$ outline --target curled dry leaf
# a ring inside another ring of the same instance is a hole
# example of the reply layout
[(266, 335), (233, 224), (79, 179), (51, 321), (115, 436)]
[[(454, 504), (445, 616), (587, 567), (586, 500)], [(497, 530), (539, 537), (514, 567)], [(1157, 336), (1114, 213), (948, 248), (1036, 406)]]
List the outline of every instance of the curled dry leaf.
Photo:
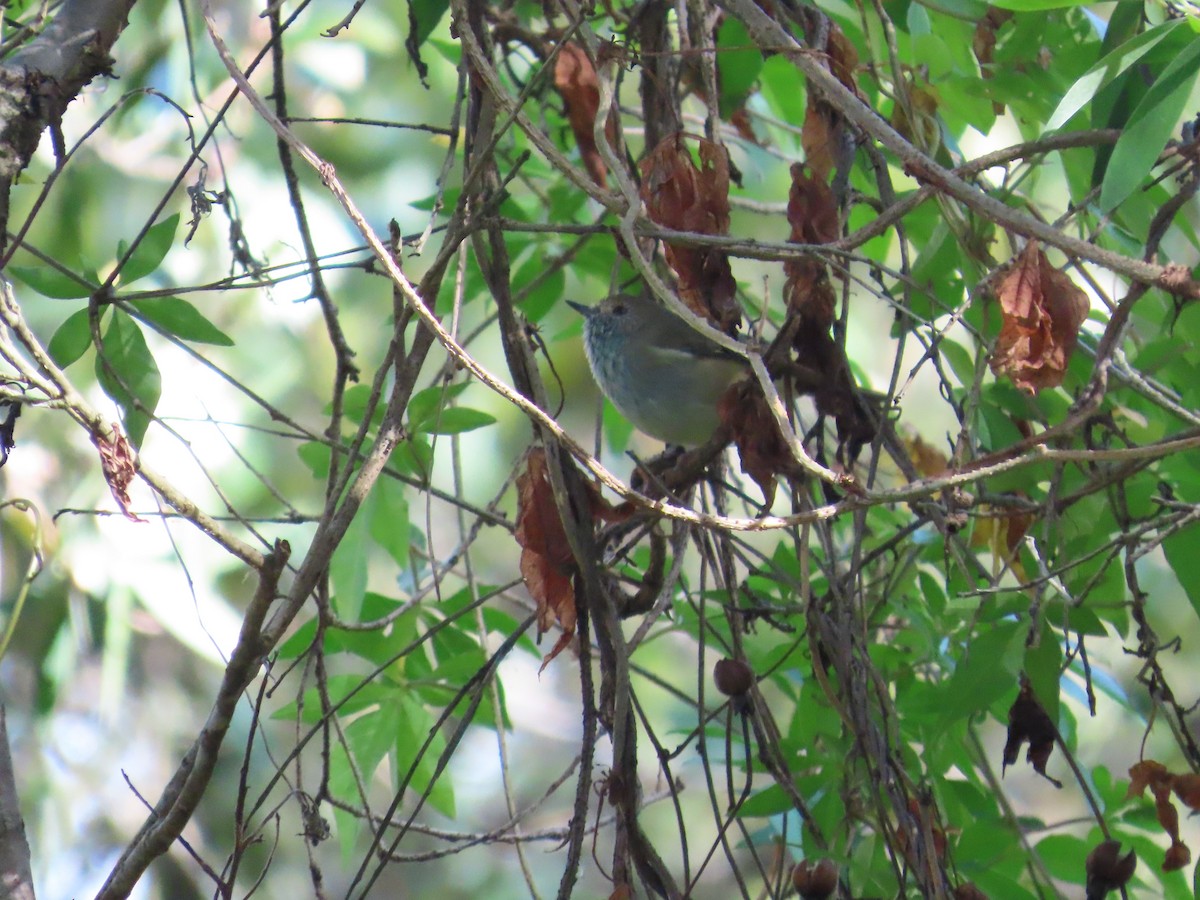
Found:
[(128, 487), (137, 472), (137, 460), (125, 435), (114, 424), (111, 438), (93, 433), (92, 440), (98, 450), (104, 476), (114, 498), (125, 517), (135, 522), (146, 522), (132, 511)]
[(1087, 296), (1067, 275), (1051, 266), (1035, 241), (1030, 241), (1019, 258), (997, 287), (996, 297), (1001, 307), (1003, 319), (1001, 331), (990, 365), (995, 374), (1008, 376), (1019, 388), (1029, 393), (1061, 384), (1081, 326), (1091, 308)]
[(1164, 871), (1171, 871), (1181, 868), (1190, 862), (1190, 849), (1179, 838), (1179, 813), (1169, 799), (1173, 790), (1190, 807), (1195, 787), (1195, 776), (1188, 774), (1178, 776), (1171, 773), (1163, 764), (1151, 759), (1140, 761), (1130, 768), (1129, 773), (1131, 781), (1125, 797), (1142, 796), (1148, 786), (1155, 798), (1156, 816), (1161, 826), (1172, 841), (1161, 866)]
[(577, 615), (573, 582), (576, 566), (557, 507), (548, 473), (544, 449), (536, 448), (528, 453), (525, 471), (517, 477), (518, 507), (515, 537), (522, 549), (519, 564), (521, 575), (536, 605), (538, 637), (542, 636), (554, 623), (560, 626), (562, 635), (542, 661), (542, 670), (568, 645), (574, 635)]
[[(787, 216), (790, 227), (789, 242), (804, 244), (828, 243), (837, 240), (840, 228), (837, 205), (831, 189), (824, 181), (813, 176), (805, 165), (795, 163), (791, 168), (792, 183), (789, 193)], [(805, 327), (826, 331), (835, 319), (835, 294), (824, 262), (819, 257), (808, 256), (783, 262), (787, 280), (784, 287), (784, 297), (789, 309), (804, 313)]]
[[(806, 160), (821, 181), (827, 181), (838, 160), (846, 126), (842, 114), (810, 86), (807, 95), (806, 113), (801, 138)], [(857, 50), (836, 23), (826, 20), (828, 34), (823, 60), (832, 74), (853, 93), (858, 93), (854, 72), (858, 64)]]
[(1085, 866), (1086, 874), (1086, 892), (1087, 900), (1101, 900), (1110, 892), (1121, 889), (1129, 882), (1136, 867), (1136, 855), (1132, 850), (1124, 856), (1120, 856), (1120, 842), (1115, 840), (1105, 840), (1098, 844), (1088, 855)]
[[(844, 351), (830, 334), (836, 315), (836, 297), (825, 263), (819, 257), (808, 256), (785, 262), (786, 281), (784, 295), (790, 317), (788, 327), (792, 328), (791, 346), (798, 365), (806, 371), (808, 384), (798, 388), (812, 395), (820, 414), (834, 417), (839, 438), (838, 459), (847, 465), (853, 462), (860, 448), (875, 435), (874, 419), (859, 400)], [(840, 229), (840, 218), (836, 201), (830, 188), (800, 164), (791, 168), (792, 181), (787, 210), (791, 242), (819, 244), (837, 240)]]
[[(564, 99), (567, 118), (575, 137), (585, 167), (594, 181), (602, 185), (606, 182), (607, 170), (596, 144), (594, 134), (594, 123), (599, 111), (600, 92), (596, 70), (582, 48), (573, 42), (562, 43), (554, 62), (554, 87)], [(616, 144), (616, 120), (610, 115), (605, 125), (606, 136), (611, 146)]]
[(1008, 766), (1017, 761), (1022, 743), (1029, 741), (1027, 760), (1037, 772), (1057, 787), (1062, 789), (1062, 783), (1046, 773), (1045, 767), (1053, 749), (1058, 730), (1034, 694), (1029, 680), (1022, 675), (1019, 693), (1008, 713), (1009, 724), (1007, 740), (1003, 752), (1002, 775)]
[(1171, 786), (1177, 798), (1194, 812), (1200, 811), (1200, 776), (1191, 772), (1173, 776)]
[(1147, 786), (1157, 792), (1164, 783), (1168, 786), (1172, 775), (1163, 764), (1151, 759), (1146, 759), (1138, 762), (1129, 769), (1130, 783), (1126, 795), (1126, 799), (1143, 795)]
[[(700, 167), (696, 166), (681, 132), (663, 139), (639, 164), (642, 175), (641, 196), (651, 220), (667, 228), (713, 235), (727, 234), (730, 220), (728, 154), (722, 146), (705, 140), (699, 140)], [(678, 277), (680, 298), (696, 314), (707, 318), (726, 333), (733, 334), (741, 320), (741, 311), (736, 301), (736, 286), (727, 254), (714, 248), (693, 248), (666, 242), (665, 259)]]
[(798, 466), (781, 434), (765, 398), (754, 380), (745, 380), (734, 385), (722, 395), (718, 405), (718, 412), (723, 426), (727, 428), (737, 447), (742, 471), (753, 479), (764, 495), (764, 511), (771, 508), (775, 496), (777, 475), (801, 475)]

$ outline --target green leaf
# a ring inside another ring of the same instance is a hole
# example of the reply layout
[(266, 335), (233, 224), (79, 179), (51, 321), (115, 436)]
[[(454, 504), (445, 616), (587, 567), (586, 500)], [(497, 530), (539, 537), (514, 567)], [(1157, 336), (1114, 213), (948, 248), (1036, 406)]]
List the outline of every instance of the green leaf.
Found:
[(468, 382), (451, 385), (435, 385), (417, 392), (410, 400), (407, 409), (409, 430), (414, 433), (421, 432), (437, 433), (432, 430), (441, 409), (444, 413), (443, 407), (467, 389)]
[(95, 284), (90, 284), (83, 278), (46, 266), (37, 267), (11, 266), (6, 270), (37, 292), (50, 299), (77, 299), (89, 297), (96, 288)]
[(464, 382), (460, 384), (438, 385), (416, 392), (408, 403), (408, 430), (413, 433), (440, 434), (459, 434), (489, 425), (497, 419), (477, 409), (449, 406), (450, 402), (468, 388), (469, 384)]
[[(396, 784), (412, 772), (408, 787), (419, 795), (428, 791), (430, 805), (452, 819), (455, 814), (455, 799), (451, 783), (445, 772), (437, 773), (437, 760), (445, 748), (445, 739), (441, 732), (436, 730), (432, 716), (408, 694), (397, 692), (396, 697), (401, 715), (395, 734)], [(418, 755), (427, 739), (429, 743), (422, 755)]]
[(304, 442), (297, 446), (297, 454), (301, 460), (311, 471), (314, 477), (318, 479), (325, 479), (330, 472), (331, 450), (328, 445), (317, 442)]
[[(64, 369), (79, 359), (92, 345), (92, 340), (88, 315), (89, 311), (86, 307), (71, 314), (59, 327), (51, 338), (46, 350), (55, 364)], [(103, 317), (105, 310), (102, 309), (99, 314)]]
[(350, 524), (333, 554), (329, 568), (334, 595), (334, 605), (340, 618), (349, 622), (359, 622), (367, 585), (369, 538), (369, 519), (377, 502), (377, 493), (371, 492)]
[(1200, 38), (1192, 40), (1180, 54), (1174, 58), (1147, 92), (1133, 112), (1113, 151), (1104, 176), (1099, 203), (1103, 211), (1111, 210), (1132, 193), (1153, 167), (1171, 135), (1178, 126), (1200, 69)]
[(1035, 849), (1045, 865), (1048, 872), (1055, 878), (1069, 883), (1084, 884), (1086, 880), (1086, 861), (1091, 849), (1085, 841), (1077, 836), (1065, 834), (1049, 835), (1038, 842)]
[(1046, 126), (1046, 131), (1054, 130), (1064, 125), (1093, 98), (1096, 93), (1119, 76), (1182, 23), (1183, 19), (1174, 19), (1148, 30), (1120, 46), (1102, 58), (1074, 83), (1059, 103)]
[[(361, 424), (367, 410), (372, 391), (372, 385), (358, 384), (348, 387), (344, 394), (342, 410), (345, 416), (353, 422)], [(382, 420), (384, 409), (384, 404), (376, 403), (372, 411), (372, 423), (377, 426)], [(326, 412), (332, 412), (332, 404), (327, 404)]]
[[(148, 275), (158, 269), (173, 243), (180, 216), (176, 213), (150, 228), (120, 271), (121, 284), (128, 284)], [(124, 256), (126, 246), (121, 242), (118, 247), (118, 259)]]
[[(1074, 7), (1088, 5), (1094, 0), (992, 0), (992, 5), (1005, 9), (1017, 11), (1035, 11)], [(1126, 2), (1133, 2), (1133, 0), (1126, 0)]]
[(423, 424), (422, 430), (431, 434), (456, 434), (471, 431), (495, 423), (496, 419), (488, 413), (464, 407), (451, 407), (441, 410), (440, 414), (433, 417)]
[(719, 95), (719, 112), (722, 119), (727, 119), (744, 105), (755, 84), (763, 67), (762, 55), (743, 24), (737, 18), (727, 17), (718, 30), (716, 46), (718, 65)]
[(397, 565), (403, 569), (408, 567), (411, 530), (407, 497), (403, 486), (390, 478), (381, 478), (373, 490), (376, 500), (370, 512), (370, 533), (374, 541), (388, 552)]
[(410, 0), (409, 4), (410, 20), (416, 24), (410, 41), (418, 48), (423, 45), (435, 29), (449, 7), (449, 0)]
[(994, 623), (975, 637), (970, 644), (966, 659), (946, 682), (939, 686), (936, 693), (940, 700), (939, 713), (943, 721), (952, 720), (984, 710), (1017, 686), (1017, 676), (1024, 662), (1026, 629), (1015, 622), (1008, 620)]
[(144, 318), (171, 334), (184, 340), (223, 346), (233, 346), (235, 342), (206, 318), (189, 302), (181, 298), (167, 297), (129, 301), (130, 305)]
[(1200, 553), (1196, 553), (1196, 530), (1192, 528), (1181, 532), (1177, 532), (1164, 540), (1162, 546), (1168, 563), (1186, 594), (1196, 614), (1200, 617)]
[(161, 375), (137, 322), (121, 310), (114, 309), (109, 325), (102, 337), (101, 350), (96, 359), (96, 375), (105, 393), (116, 402), (121, 409), (126, 432), (131, 443), (136, 447), (140, 446), (161, 395)]
[(803, 89), (803, 80), (790, 60), (781, 54), (770, 57), (763, 63), (760, 75), (761, 81), (760, 91), (771, 112), (776, 118), (785, 123), (798, 124), (803, 122), (805, 113), (805, 93)]
[(983, 0), (920, 0), (923, 6), (943, 13), (949, 16), (973, 23), (977, 22), (987, 14), (989, 4)]

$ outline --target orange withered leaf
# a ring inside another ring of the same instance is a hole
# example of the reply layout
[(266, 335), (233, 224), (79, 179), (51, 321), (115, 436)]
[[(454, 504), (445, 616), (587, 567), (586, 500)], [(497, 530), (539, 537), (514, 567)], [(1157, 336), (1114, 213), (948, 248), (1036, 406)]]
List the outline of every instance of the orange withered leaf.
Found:
[(136, 474), (137, 464), (131, 447), (125, 435), (114, 424), (111, 438), (100, 435), (93, 435), (92, 442), (98, 449), (104, 477), (114, 498), (125, 517), (135, 522), (146, 522), (132, 511), (128, 487)]
[(927, 478), (933, 478), (946, 473), (948, 462), (946, 455), (935, 447), (929, 444), (918, 434), (914, 432), (903, 437), (903, 444), (909, 459), (919, 474)]
[(556, 622), (563, 634), (543, 660), (542, 669), (570, 643), (575, 631), (577, 613), (573, 582), (576, 564), (555, 502), (544, 450), (535, 447), (527, 456), (525, 471), (517, 477), (518, 507), (515, 537), (522, 549), (519, 564), (521, 575), (536, 605), (537, 627), (539, 639)]
[(1002, 311), (1002, 327), (990, 365), (994, 373), (1007, 376), (1021, 389), (1029, 393), (1061, 384), (1081, 326), (1091, 308), (1087, 296), (1067, 275), (1051, 266), (1035, 241), (1030, 241), (1019, 258), (997, 287), (996, 296)]
[[(641, 196), (651, 220), (670, 229), (717, 235), (727, 234), (730, 220), (728, 155), (723, 147), (706, 140), (699, 140), (700, 167), (696, 165), (680, 132), (663, 139), (639, 164), (642, 175)], [(680, 298), (694, 312), (707, 318), (723, 331), (732, 334), (742, 317), (735, 298), (736, 286), (727, 254), (713, 248), (694, 248), (666, 242), (665, 259), (678, 277)]]
[(1009, 724), (1007, 740), (1003, 752), (1002, 775), (1008, 765), (1016, 763), (1022, 743), (1028, 742), (1027, 760), (1037, 772), (1057, 787), (1061, 789), (1062, 783), (1046, 773), (1045, 768), (1053, 748), (1057, 733), (1056, 727), (1034, 694), (1029, 680), (1022, 675), (1019, 693), (1008, 713)]
[[(594, 123), (599, 110), (599, 85), (596, 70), (582, 48), (569, 40), (561, 46), (554, 62), (554, 87), (563, 98), (567, 116), (588, 173), (599, 184), (605, 184), (607, 171), (594, 139)], [(610, 116), (605, 125), (606, 135), (611, 145), (616, 143), (616, 121)]]

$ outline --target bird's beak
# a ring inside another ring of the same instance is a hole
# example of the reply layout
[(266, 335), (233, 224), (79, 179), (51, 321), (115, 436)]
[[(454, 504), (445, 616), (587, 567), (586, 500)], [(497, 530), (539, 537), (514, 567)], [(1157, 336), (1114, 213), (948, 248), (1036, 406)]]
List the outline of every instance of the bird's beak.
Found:
[(586, 318), (590, 317), (594, 314), (595, 309), (573, 301), (567, 300), (566, 303), (575, 310)]

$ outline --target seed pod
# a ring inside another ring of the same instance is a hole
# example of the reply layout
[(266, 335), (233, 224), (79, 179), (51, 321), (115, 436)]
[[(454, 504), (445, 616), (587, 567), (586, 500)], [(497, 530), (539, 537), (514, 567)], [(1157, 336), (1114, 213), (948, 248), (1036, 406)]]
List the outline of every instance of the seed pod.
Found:
[(717, 661), (714, 667), (714, 681), (719, 691), (727, 696), (738, 697), (745, 695), (751, 688), (754, 682), (754, 674), (747, 664), (742, 661), (727, 658)]
[(828, 859), (822, 859), (817, 861), (803, 860), (794, 867), (792, 873), (792, 883), (802, 900), (826, 900), (834, 894), (838, 886), (838, 872), (834, 863)]
[(1109, 893), (1120, 889), (1129, 882), (1136, 866), (1136, 856), (1133, 849), (1123, 857), (1119, 856), (1121, 844), (1115, 840), (1106, 840), (1097, 845), (1089, 854), (1086, 861), (1086, 895), (1089, 900), (1101, 900)]

